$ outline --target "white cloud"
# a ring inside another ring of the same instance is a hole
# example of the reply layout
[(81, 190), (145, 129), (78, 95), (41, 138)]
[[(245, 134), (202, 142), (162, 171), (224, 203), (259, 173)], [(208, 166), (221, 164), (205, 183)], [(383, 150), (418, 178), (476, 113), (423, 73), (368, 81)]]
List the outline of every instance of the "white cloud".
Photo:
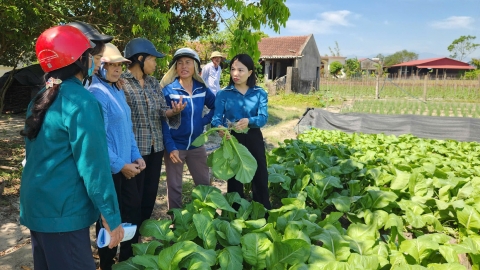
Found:
[(286, 26), (287, 30), (293, 33), (303, 34), (307, 34), (311, 33), (316, 34), (323, 34), (333, 32), (334, 27), (339, 26), (348, 27), (353, 25), (348, 21), (352, 16), (352, 12), (345, 10), (340, 10), (338, 11), (330, 11), (317, 14), (316, 18), (312, 20), (288, 20)]
[(447, 29), (468, 28), (472, 28), (472, 24), (473, 24), (475, 20), (471, 17), (465, 16), (452, 16), (450, 17), (440, 21), (435, 21), (430, 23), (430, 26), (434, 28), (443, 29)]

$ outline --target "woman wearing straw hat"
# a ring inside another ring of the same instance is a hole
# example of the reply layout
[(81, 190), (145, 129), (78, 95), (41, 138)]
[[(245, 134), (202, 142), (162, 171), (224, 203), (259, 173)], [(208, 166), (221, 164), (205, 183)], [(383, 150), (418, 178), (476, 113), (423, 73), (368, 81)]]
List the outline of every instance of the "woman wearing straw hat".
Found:
[[(107, 43), (101, 59), (101, 65), (98, 73), (93, 78), (89, 90), (97, 99), (102, 106), (110, 161), (110, 168), (114, 183), (120, 208), (122, 222), (134, 224), (140, 226), (141, 220), (141, 195), (137, 187), (135, 176), (145, 169), (145, 163), (138, 149), (133, 130), (131, 118), (131, 112), (126, 100), (124, 92), (116, 85), (122, 73), (122, 68), (125, 63), (130, 63), (131, 61), (123, 57), (117, 47), (110, 43)], [(102, 270), (110, 269), (114, 263), (114, 259), (117, 250), (106, 248), (99, 248), (100, 266)], [(133, 252), (131, 244), (138, 242), (138, 231), (137, 235), (130, 240), (121, 243), (120, 250), (119, 261), (123, 261), (133, 256)], [(100, 222), (97, 222), (97, 236), (101, 226)]]
[(220, 85), (220, 81), (222, 70), (220, 64), (223, 58), (223, 55), (218, 51), (213, 51), (210, 57), (211, 61), (211, 62), (205, 65), (202, 69), (202, 78), (208, 88), (216, 95), (217, 92), (221, 90)]
[[(167, 177), (167, 183), (168, 205), (169, 209), (182, 207), (182, 180), (184, 163), (186, 163), (192, 176), (195, 185), (210, 185), (209, 169), (207, 165), (207, 154), (204, 146), (197, 147), (190, 145), (203, 131), (205, 125), (209, 124), (212, 118), (215, 100), (215, 96), (205, 85), (202, 79), (199, 75), (200, 60), (198, 54), (193, 50), (189, 48), (183, 48), (176, 51), (170, 64), (170, 68), (160, 82), (167, 104), (171, 102), (179, 102), (182, 98), (186, 103), (186, 107), (181, 113), (181, 123), (178, 129), (169, 129), (172, 140), (166, 140), (165, 144), (167, 151), (164, 157)], [(211, 111), (203, 117), (202, 114), (205, 105)], [(163, 125), (166, 130), (168, 126)]]
[(94, 67), (90, 41), (81, 31), (71, 26), (63, 25), (49, 28), (38, 37), (36, 44), (36, 54), (41, 67), (46, 73), (47, 83), (30, 104), (25, 125), (22, 135), (26, 137), (26, 162), (22, 175), (20, 195), (20, 223), (30, 229), (35, 269), (87, 269), (92, 270), (96, 269), (90, 246), (89, 228), (101, 215), (107, 230), (115, 228), (111, 233), (110, 248), (116, 246), (123, 237), (124, 231), (120, 224), (121, 218), (114, 186), (110, 172), (106, 136), (102, 116), (102, 109), (95, 97), (83, 87), (82, 80), (93, 73)]

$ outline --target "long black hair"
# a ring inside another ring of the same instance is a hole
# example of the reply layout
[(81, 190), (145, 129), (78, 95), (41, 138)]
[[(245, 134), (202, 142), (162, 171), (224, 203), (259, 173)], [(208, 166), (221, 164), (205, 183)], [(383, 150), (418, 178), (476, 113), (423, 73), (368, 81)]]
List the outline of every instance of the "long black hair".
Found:
[[(248, 79), (246, 83), (249, 88), (251, 88), (255, 87), (256, 83), (256, 79), (255, 66), (253, 61), (251, 57), (247, 54), (238, 54), (231, 59), (230, 64), (230, 71), (234, 61), (238, 61), (247, 67), (248, 71), (252, 70), (252, 72)], [(229, 85), (234, 85), (234, 83), (231, 74), (230, 77)]]
[[(58, 92), (61, 84), (53, 84), (53, 86), (38, 93), (33, 100), (31, 106), (31, 115), (26, 119), (24, 130), (20, 131), (20, 134), (30, 140), (34, 140), (38, 135), (44, 121), (46, 112), (53, 103), (58, 95)], [(84, 73), (85, 69), (81, 66), (86, 57), (88, 62), (88, 60), (89, 53), (88, 50), (82, 55), (82, 57), (75, 62), (67, 66), (50, 72), (44, 75), (47, 82), (49, 78), (64, 80), (74, 76), (80, 72)]]

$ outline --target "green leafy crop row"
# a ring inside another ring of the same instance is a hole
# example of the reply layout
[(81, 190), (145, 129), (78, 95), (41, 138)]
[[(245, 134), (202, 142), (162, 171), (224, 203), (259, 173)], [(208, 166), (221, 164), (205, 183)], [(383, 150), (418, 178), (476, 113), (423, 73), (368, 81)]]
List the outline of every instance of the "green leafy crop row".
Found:
[(116, 265), (114, 269), (468, 269), (479, 269), (480, 257), (480, 212), (480, 176), (479, 143), (471, 143), (420, 139), (409, 135), (399, 137), (382, 135), (347, 134), (335, 131), (312, 130), (299, 136), (299, 140), (289, 140), (268, 154), (270, 188), (274, 209), (267, 212), (260, 203), (246, 201), (235, 194), (222, 195), (217, 188), (199, 185), (192, 193), (193, 201), (182, 209), (172, 210), (173, 220), (148, 220), (140, 228), (141, 235), (152, 237), (152, 241), (135, 245), (135, 257)]

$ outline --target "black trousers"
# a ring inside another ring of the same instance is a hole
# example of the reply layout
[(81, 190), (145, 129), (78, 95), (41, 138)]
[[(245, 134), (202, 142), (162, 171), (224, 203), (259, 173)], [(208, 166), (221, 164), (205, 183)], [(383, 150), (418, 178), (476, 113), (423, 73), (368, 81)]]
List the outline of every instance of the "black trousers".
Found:
[[(141, 221), (141, 196), (137, 186), (137, 181), (136, 177), (128, 179), (120, 172), (112, 175), (119, 204), (121, 217), (123, 223), (131, 223), (137, 225), (137, 231), (135, 236), (131, 240), (123, 242), (120, 245), (119, 261), (124, 261), (133, 256), (132, 244), (138, 243), (139, 229)], [(115, 262), (114, 259), (118, 248), (109, 249), (108, 247), (98, 249), (100, 260), (100, 266), (102, 270), (110, 270)], [(97, 221), (96, 228), (97, 236), (101, 226), (101, 221)]]
[(75, 231), (58, 233), (43, 233), (34, 231), (30, 231), (31, 235), (31, 240), (35, 270), (58, 270), (62, 269), (83, 270), (94, 270), (96, 269), (92, 254), (90, 243), (89, 227)]
[[(265, 151), (265, 147), (261, 130), (258, 128), (250, 128), (247, 134), (232, 132), (232, 134), (239, 142), (247, 148), (256, 160), (258, 166), (251, 183), (252, 189), (253, 200), (264, 205), (265, 209), (271, 210), (271, 204), (269, 199), (268, 180), (268, 175)], [(230, 178), (227, 183), (227, 192), (238, 192), (241, 197), (244, 198), (244, 189), (243, 184), (234, 178)]]
[(154, 149), (152, 145), (151, 154), (143, 156), (143, 158), (146, 163), (146, 169), (144, 170), (136, 176), (138, 189), (141, 193), (141, 220), (140, 225), (145, 220), (150, 218), (153, 211), (157, 195), (162, 164), (164, 153), (164, 151), (154, 152)]

